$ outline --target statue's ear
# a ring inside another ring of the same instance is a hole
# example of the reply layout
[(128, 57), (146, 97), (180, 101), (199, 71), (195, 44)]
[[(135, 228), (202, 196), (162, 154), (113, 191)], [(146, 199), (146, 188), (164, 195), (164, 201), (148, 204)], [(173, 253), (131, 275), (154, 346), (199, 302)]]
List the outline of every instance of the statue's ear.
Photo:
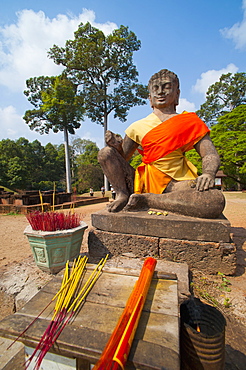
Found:
[(177, 104), (175, 105), (179, 105), (180, 89), (177, 89), (176, 99), (175, 103)]
[(149, 93), (148, 100), (149, 98), (151, 108), (153, 108), (152, 99), (151, 100), (151, 95)]

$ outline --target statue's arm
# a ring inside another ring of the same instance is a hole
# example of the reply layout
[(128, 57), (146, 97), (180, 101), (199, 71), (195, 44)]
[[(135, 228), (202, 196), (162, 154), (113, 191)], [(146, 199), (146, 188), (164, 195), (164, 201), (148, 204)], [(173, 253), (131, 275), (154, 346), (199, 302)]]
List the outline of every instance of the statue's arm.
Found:
[(134, 141), (131, 139), (126, 135), (125, 136), (123, 140), (122, 147), (123, 148), (124, 158), (128, 161), (134, 153), (137, 148), (138, 148), (139, 144)]
[(217, 172), (220, 166), (220, 159), (217, 151), (211, 139), (207, 133), (198, 143), (194, 145), (195, 149), (202, 158), (202, 175), (197, 178), (196, 186), (197, 190), (201, 191), (206, 190), (214, 186), (215, 178)]
[(134, 140), (130, 139), (126, 134), (123, 140), (120, 135), (112, 133), (111, 131), (107, 131), (105, 137), (106, 144), (111, 147), (114, 147), (122, 156), (127, 162), (131, 157), (139, 145)]

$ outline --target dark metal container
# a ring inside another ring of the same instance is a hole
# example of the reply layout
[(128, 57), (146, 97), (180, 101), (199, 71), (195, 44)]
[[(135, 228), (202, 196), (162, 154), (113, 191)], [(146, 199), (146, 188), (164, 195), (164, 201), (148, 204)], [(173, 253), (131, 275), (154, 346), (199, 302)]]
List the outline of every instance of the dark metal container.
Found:
[(181, 304), (180, 312), (181, 316), (180, 345), (181, 363), (181, 370), (223, 370), (225, 362), (225, 331), (226, 321), (223, 315), (215, 308), (209, 305), (203, 303), (198, 299), (192, 298)]

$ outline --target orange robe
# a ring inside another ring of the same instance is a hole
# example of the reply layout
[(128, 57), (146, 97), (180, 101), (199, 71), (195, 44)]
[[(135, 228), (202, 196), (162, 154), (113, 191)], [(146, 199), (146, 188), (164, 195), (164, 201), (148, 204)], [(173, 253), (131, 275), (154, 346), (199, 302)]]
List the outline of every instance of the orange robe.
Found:
[(173, 117), (163, 122), (157, 120), (159, 120), (153, 113), (147, 117), (147, 127), (150, 121), (154, 120), (153, 126), (149, 130), (146, 126), (147, 133), (143, 135), (136, 134), (137, 130), (137, 126), (141, 127), (145, 124), (144, 119), (132, 124), (126, 131), (126, 134), (135, 141), (140, 143), (143, 149), (141, 153), (143, 156), (141, 165), (137, 169), (135, 175), (134, 189), (135, 193), (152, 193), (161, 194), (172, 179), (179, 181), (193, 179), (197, 178), (197, 172), (195, 167), (188, 161), (184, 155), (185, 152), (192, 149), (197, 142), (209, 132), (209, 130), (203, 121), (194, 113), (185, 113)]

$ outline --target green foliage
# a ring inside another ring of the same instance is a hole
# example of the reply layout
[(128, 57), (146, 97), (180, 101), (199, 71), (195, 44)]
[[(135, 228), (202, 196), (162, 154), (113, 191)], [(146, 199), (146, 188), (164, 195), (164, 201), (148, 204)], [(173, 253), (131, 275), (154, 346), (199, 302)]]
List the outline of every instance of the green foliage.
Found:
[[(31, 174), (32, 165), (36, 164), (36, 174), (38, 177), (39, 169), (39, 164), (35, 147), (37, 144), (37, 142), (29, 143), (27, 139), (21, 137), (16, 142), (9, 139), (0, 141), (0, 167), (2, 170), (0, 173), (0, 183), (5, 186), (15, 189), (22, 189), (27, 187), (30, 179)], [(35, 159), (37, 161), (35, 164)]]
[[(53, 189), (54, 181), (56, 184), (56, 188), (64, 188), (65, 180), (64, 144), (58, 146), (48, 143), (44, 148), (38, 140), (31, 142), (24, 138), (20, 138), (14, 141), (8, 139), (0, 141), (0, 168), (5, 169), (0, 172), (0, 185), (15, 190), (48, 190)], [(74, 156), (72, 159), (75, 185), (77, 184), (80, 192), (86, 192), (91, 186), (96, 190), (100, 190), (103, 183), (103, 174), (100, 166), (97, 160), (97, 156), (99, 149), (96, 144), (89, 140), (76, 138), (75, 142), (73, 142), (70, 151)]]
[(95, 165), (99, 165), (97, 158), (98, 153), (99, 149), (96, 144), (92, 142), (87, 144), (83, 153), (77, 156), (77, 157), (76, 161), (78, 166), (81, 164), (86, 165), (92, 164)]
[(88, 139), (83, 139), (77, 136), (76, 136), (74, 137), (73, 137), (70, 143), (70, 146), (72, 150), (74, 155), (79, 155), (84, 153), (85, 149), (88, 144), (92, 143), (92, 141)]
[(55, 77), (48, 77), (43, 76), (31, 78), (26, 81), (27, 89), (23, 92), (28, 98), (29, 101), (36, 109), (26, 111), (23, 118), (32, 130), (48, 134), (50, 129), (51, 130), (56, 133), (65, 129), (70, 133), (74, 134), (76, 129), (80, 127), (84, 112), (82, 95), (77, 94), (77, 86), (70, 81), (65, 74)]
[(27, 186), (28, 176), (28, 170), (27, 165), (21, 158), (17, 157), (12, 157), (14, 158), (10, 158), (8, 165), (8, 169), (6, 174), (9, 180), (9, 186), (16, 189), (22, 189), (26, 187)]
[(34, 189), (45, 189), (43, 186), (43, 182), (48, 182), (53, 185), (54, 180), (58, 184), (65, 174), (64, 161), (64, 153), (63, 157), (59, 156), (59, 152), (56, 147), (51, 144), (47, 144), (44, 148), (38, 140), (31, 143), (26, 138), (19, 138), (18, 140), (14, 141), (8, 139), (0, 141), (0, 167), (3, 171), (0, 171), (0, 181), (1, 185), (15, 190)]
[(225, 298), (223, 304), (226, 308), (228, 308), (233, 304), (230, 302), (230, 298)]
[(1, 186), (9, 187), (8, 177), (7, 175), (9, 159), (13, 157), (18, 157), (19, 153), (15, 142), (9, 139), (5, 139), (1, 141), (0, 142), (0, 180)]
[(212, 127), (211, 133), (211, 137), (216, 148), (220, 156), (222, 165), (221, 168), (228, 177), (239, 184), (239, 188), (246, 188), (246, 105), (244, 104), (237, 107), (230, 112), (218, 118), (218, 123)]
[(235, 73), (237, 74), (228, 73), (221, 76), (219, 81), (209, 87), (206, 95), (206, 99), (205, 103), (201, 105), (200, 109), (196, 112), (200, 118), (204, 120), (207, 124), (212, 125), (216, 123), (216, 119), (221, 116), (231, 111), (238, 106), (246, 103), (246, 73)]
[(222, 277), (221, 278), (221, 282), (219, 286), (217, 287), (221, 290), (229, 292), (231, 291), (231, 288), (229, 287), (231, 284), (230, 282), (223, 273), (219, 272), (218, 271), (218, 276)]
[(44, 157), (43, 159), (45, 164), (43, 167), (43, 174), (42, 181), (60, 181), (65, 175), (64, 151), (64, 145), (62, 145), (58, 148), (50, 143), (48, 143), (44, 148)]
[(146, 104), (146, 99), (148, 95), (147, 87), (137, 83), (138, 72), (133, 62), (133, 52), (139, 50), (140, 46), (140, 42), (134, 33), (128, 30), (128, 27), (122, 26), (107, 36), (101, 31), (96, 28), (92, 27), (90, 23), (80, 24), (77, 31), (74, 34), (74, 40), (70, 40), (66, 41), (65, 47), (59, 47), (55, 45), (51, 48), (48, 54), (54, 61), (58, 65), (63, 65), (68, 76), (73, 80), (76, 85), (80, 85), (80, 95), (83, 97), (86, 114), (93, 122), (107, 126), (108, 115), (113, 111), (115, 118), (125, 121), (129, 109), (134, 106)]
[[(75, 156), (73, 163), (74, 163), (74, 174), (77, 179), (78, 191), (82, 193), (89, 191), (90, 186), (95, 190), (100, 190), (103, 183), (103, 173), (101, 167), (98, 162), (97, 157), (99, 149), (95, 143), (89, 140), (76, 138), (72, 143), (72, 150)], [(76, 152), (80, 154), (75, 154)]]
[(137, 153), (139, 152), (135, 152), (131, 159), (129, 163), (130, 163), (131, 166), (135, 169), (141, 164), (142, 160), (142, 155), (140, 154)]
[(202, 173), (202, 161), (200, 155), (195, 151), (197, 150), (193, 149), (188, 152), (185, 153), (186, 158), (196, 167), (198, 171), (198, 175), (201, 175)]
[(81, 164), (78, 168), (78, 177), (79, 179), (77, 183), (77, 188), (79, 193), (82, 193), (89, 192), (90, 187), (92, 187), (94, 191), (99, 190), (101, 190), (100, 189), (104, 182), (104, 178), (102, 170), (100, 166), (91, 164)]

